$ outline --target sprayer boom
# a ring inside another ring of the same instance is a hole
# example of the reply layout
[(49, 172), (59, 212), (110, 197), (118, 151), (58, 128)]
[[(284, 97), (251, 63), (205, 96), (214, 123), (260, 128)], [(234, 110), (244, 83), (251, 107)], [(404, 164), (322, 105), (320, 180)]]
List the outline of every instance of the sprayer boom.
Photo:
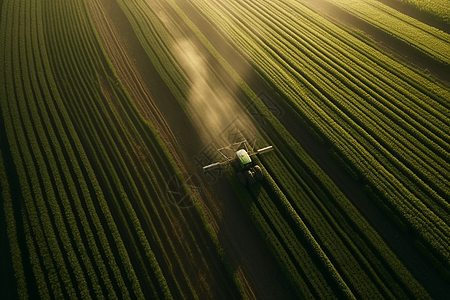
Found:
[[(254, 155), (266, 153), (273, 150), (273, 146), (268, 146), (254, 151), (248, 147), (250, 147), (246, 139), (242, 140), (242, 141), (217, 149), (225, 160), (220, 162), (216, 162), (203, 167), (204, 173), (215, 170), (220, 169), (223, 165), (231, 163), (236, 172), (240, 182), (244, 185), (251, 185), (263, 179), (263, 174), (261, 168), (253, 162), (250, 157)], [(230, 157), (226, 152), (233, 153)]]

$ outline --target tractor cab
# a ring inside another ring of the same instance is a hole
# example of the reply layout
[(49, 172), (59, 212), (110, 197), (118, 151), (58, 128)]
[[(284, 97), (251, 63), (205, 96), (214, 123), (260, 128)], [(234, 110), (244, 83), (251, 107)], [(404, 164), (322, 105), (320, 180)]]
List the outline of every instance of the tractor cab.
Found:
[(236, 150), (236, 155), (239, 161), (239, 162), (242, 169), (243, 170), (249, 169), (247, 168), (251, 166), (251, 163), (252, 161), (248, 153), (245, 149), (241, 149), (237, 151)]
[[(268, 146), (254, 151), (252, 147), (251, 148), (246, 139), (243, 140), (218, 149), (219, 152), (225, 160), (213, 163), (202, 168), (205, 173), (209, 171), (221, 168), (224, 164), (231, 164), (236, 173), (241, 184), (245, 186), (250, 186), (258, 181), (262, 181), (264, 177), (262, 170), (259, 165), (254, 164), (251, 158), (252, 155), (259, 155), (273, 150), (273, 146)], [(233, 153), (236, 155), (227, 155)]]

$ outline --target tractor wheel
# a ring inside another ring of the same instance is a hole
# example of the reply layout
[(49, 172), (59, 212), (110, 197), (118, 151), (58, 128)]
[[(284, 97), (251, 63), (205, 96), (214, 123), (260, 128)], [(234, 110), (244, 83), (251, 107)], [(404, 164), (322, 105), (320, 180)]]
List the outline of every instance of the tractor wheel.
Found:
[(255, 165), (254, 167), (257, 180), (260, 181), (261, 181), (264, 177), (262, 170), (259, 165)]
[(243, 186), (246, 186), (246, 179), (243, 173), (242, 172), (238, 172), (237, 175), (238, 178), (240, 182)]
[(256, 181), (256, 179), (253, 172), (251, 170), (247, 170), (245, 173), (245, 176), (247, 180), (247, 182), (249, 186), (253, 185)]

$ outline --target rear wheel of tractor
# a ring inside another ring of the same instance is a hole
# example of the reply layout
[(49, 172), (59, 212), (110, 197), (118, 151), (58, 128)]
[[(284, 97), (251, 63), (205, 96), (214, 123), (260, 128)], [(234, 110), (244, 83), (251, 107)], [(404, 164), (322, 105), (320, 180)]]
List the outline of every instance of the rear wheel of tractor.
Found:
[(258, 181), (261, 181), (264, 177), (262, 170), (259, 165), (255, 165), (254, 170), (255, 168), (256, 177)]
[(247, 170), (245, 173), (245, 174), (247, 181), (247, 182), (249, 186), (253, 185), (256, 181), (256, 177), (255, 179), (253, 172), (251, 170)]
[(238, 178), (240, 182), (243, 186), (246, 186), (246, 179), (243, 173), (242, 172), (238, 172), (237, 175)]

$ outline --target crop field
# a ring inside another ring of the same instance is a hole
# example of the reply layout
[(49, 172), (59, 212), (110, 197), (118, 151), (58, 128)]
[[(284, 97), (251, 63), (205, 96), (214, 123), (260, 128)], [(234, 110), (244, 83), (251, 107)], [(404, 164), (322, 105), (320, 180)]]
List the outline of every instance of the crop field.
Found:
[[(8, 299), (312, 299), (445, 299), (450, 291), (450, 81), (432, 72), (450, 73), (450, 34), (386, 5), (386, 1), (212, 0), (4, 0), (0, 2), (0, 160), (1, 225), (0, 293)], [(251, 157), (261, 166), (265, 180), (248, 187), (241, 185), (231, 165), (204, 174), (201, 167), (221, 158), (211, 151), (243, 138), (256, 142), (257, 149), (271, 144), (275, 151)], [(411, 8), (422, 10), (444, 24), (450, 18), (437, 2), (406, 1)], [(419, 67), (432, 60), (433, 69)]]

